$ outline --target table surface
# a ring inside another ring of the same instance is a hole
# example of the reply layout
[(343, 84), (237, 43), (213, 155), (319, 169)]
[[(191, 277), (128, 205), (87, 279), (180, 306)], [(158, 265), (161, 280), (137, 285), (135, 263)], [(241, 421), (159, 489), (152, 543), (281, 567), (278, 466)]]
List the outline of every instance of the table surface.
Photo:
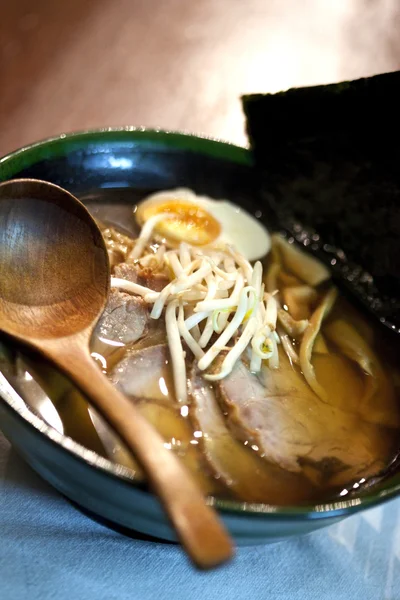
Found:
[(36, 475), (15, 453), (0, 433), (0, 600), (153, 600), (157, 599), (190, 600), (400, 600), (400, 499), (351, 517), (337, 524), (309, 535), (270, 545), (241, 548), (233, 562), (212, 572), (198, 572), (190, 565), (179, 546), (159, 543), (128, 537), (109, 529), (85, 516)]
[[(2, 0), (0, 26), (0, 155), (30, 142), (62, 132), (98, 127), (132, 125), (191, 131), (246, 144), (240, 97), (242, 93), (276, 91), (293, 86), (331, 82), (400, 69), (400, 0), (158, 0)], [(0, 433), (0, 597), (5, 600), (42, 599), (148, 600), (158, 593), (178, 600), (196, 598), (247, 599), (372, 599), (400, 600), (400, 500), (362, 514), (311, 536), (271, 546), (242, 549), (233, 563), (209, 575), (193, 571), (178, 547), (129, 539), (89, 520), (40, 480), (14, 453)]]
[(244, 144), (246, 140), (239, 98), (242, 93), (276, 91), (293, 86), (332, 82), (400, 69), (400, 0), (67, 0), (1, 0), (0, 39), (0, 155), (30, 142), (65, 131), (107, 126), (135, 125), (193, 131)]

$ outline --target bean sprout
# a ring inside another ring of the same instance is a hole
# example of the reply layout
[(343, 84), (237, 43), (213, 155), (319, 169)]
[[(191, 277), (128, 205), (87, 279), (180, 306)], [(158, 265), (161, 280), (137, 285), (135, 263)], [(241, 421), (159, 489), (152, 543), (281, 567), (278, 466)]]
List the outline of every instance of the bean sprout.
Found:
[(124, 291), (136, 294), (141, 296), (145, 296), (148, 294), (154, 294), (153, 290), (144, 286), (134, 283), (124, 279), (116, 278), (111, 277), (111, 287), (120, 289)]
[(185, 323), (188, 330), (190, 330), (197, 325), (203, 320), (208, 318), (209, 314), (210, 313), (203, 311), (205, 312), (200, 312), (193, 314), (189, 317), (186, 319)]
[(184, 310), (183, 305), (181, 302), (179, 306), (178, 319), (178, 326), (179, 332), (194, 355), (198, 360), (204, 356), (204, 352), (199, 344), (191, 334), (188, 329), (185, 323), (184, 316)]
[(267, 297), (266, 310), (264, 321), (267, 326), (273, 331), (275, 331), (278, 312), (278, 305), (276, 300), (272, 294), (266, 294)]
[(207, 319), (206, 323), (201, 336), (199, 342), (200, 347), (203, 348), (207, 346), (214, 332), (213, 323), (213, 318), (211, 314)]
[(166, 260), (168, 261), (170, 266), (176, 277), (182, 276), (183, 272), (183, 267), (176, 253), (172, 252), (167, 252), (165, 256)]
[(160, 213), (149, 218), (144, 225), (133, 249), (128, 256), (128, 260), (133, 261), (139, 259), (143, 252), (143, 251), (150, 240), (155, 226), (159, 223), (166, 219), (175, 218), (177, 215), (174, 213)]
[(174, 300), (167, 305), (166, 314), (166, 327), (169, 350), (171, 358), (176, 398), (179, 403), (187, 403), (186, 365), (179, 331), (176, 316), (176, 310), (178, 306), (178, 300)]
[(251, 318), (248, 322), (244, 330), (233, 348), (227, 354), (222, 364), (221, 369), (218, 374), (205, 374), (204, 377), (209, 380), (214, 381), (222, 379), (231, 373), (234, 366), (247, 346), (255, 332), (257, 327), (257, 321), (255, 318)]
[[(217, 381), (228, 376), (241, 356), (246, 352), (250, 363), (250, 370), (255, 373), (259, 372), (265, 362), (271, 369), (279, 366), (278, 344), (282, 343), (282, 347), (292, 361), (298, 363), (299, 358), (287, 335), (276, 331), (281, 306), (275, 293), (264, 293), (263, 266), (258, 260), (253, 266), (234, 248), (221, 243), (217, 246), (195, 247), (183, 242), (176, 249), (166, 244), (151, 246), (153, 229), (165, 219), (175, 217), (174, 213), (162, 213), (152, 217), (145, 223), (128, 260), (137, 261), (144, 265), (154, 265), (157, 270), (167, 274), (171, 281), (159, 292), (133, 282), (118, 278), (111, 278), (111, 287), (142, 297), (151, 307), (150, 315), (151, 319), (160, 319), (164, 314), (172, 366), (176, 398), (180, 402), (187, 402), (187, 387), (185, 357), (182, 340), (193, 355), (201, 371), (213, 370), (203, 374), (209, 381)], [(219, 367), (214, 367), (221, 352), (226, 353)]]
[(166, 252), (166, 246), (164, 245), (160, 245), (157, 250), (156, 255), (155, 253), (155, 258), (160, 265), (163, 261), (165, 252)]
[(199, 370), (207, 369), (220, 352), (222, 346), (226, 346), (227, 344), (239, 328), (247, 311), (248, 301), (248, 295), (255, 289), (250, 286), (247, 286), (242, 290), (236, 312), (231, 322), (227, 326), (220, 336), (209, 349), (198, 363)]
[(184, 269), (190, 265), (191, 261), (190, 249), (189, 245), (183, 242), (180, 245), (179, 252), (180, 262)]

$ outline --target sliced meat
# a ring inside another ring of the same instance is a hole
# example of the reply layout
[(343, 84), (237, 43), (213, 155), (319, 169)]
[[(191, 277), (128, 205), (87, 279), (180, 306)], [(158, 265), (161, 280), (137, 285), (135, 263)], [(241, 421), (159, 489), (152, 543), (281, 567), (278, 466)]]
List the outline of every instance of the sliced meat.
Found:
[(193, 443), (198, 441), (193, 436), (193, 432), (190, 421), (181, 415), (179, 406), (162, 404), (151, 401), (139, 402), (138, 407), (141, 413), (157, 430), (171, 449), (171, 451), (176, 452), (189, 470), (194, 476), (196, 481), (203, 493), (208, 494), (220, 493), (223, 488), (213, 476), (210, 470), (208, 471), (202, 468), (202, 457), (198, 445)]
[(147, 348), (153, 346), (167, 344), (167, 337), (165, 321), (163, 316), (158, 319), (149, 319), (148, 330), (145, 336), (135, 343), (134, 349), (137, 350)]
[[(166, 345), (160, 345), (138, 350), (128, 351), (123, 359), (114, 367), (109, 376), (114, 385), (133, 401), (141, 413), (157, 430), (169, 446), (171, 450), (179, 454), (184, 463), (193, 474), (202, 491), (207, 494), (218, 493), (221, 489), (217, 480), (202, 469), (201, 456), (189, 420), (183, 417), (180, 412), (181, 406), (176, 402), (172, 383), (172, 374), (170, 370), (168, 349)], [(118, 461), (132, 468), (132, 458), (129, 451), (113, 432), (108, 431), (108, 438), (112, 437), (114, 447), (118, 449)]]
[[(386, 433), (362, 420), (359, 415), (346, 410), (344, 392), (340, 398), (338, 387), (325, 403), (309, 387), (300, 372), (292, 367), (284, 353), (280, 351), (280, 367), (276, 370), (264, 369), (259, 376), (252, 375), (244, 362), (239, 361), (230, 375), (218, 384), (220, 405), (228, 412), (229, 425), (238, 437), (258, 446), (265, 457), (286, 469), (293, 471), (301, 471), (302, 458), (317, 464), (330, 460), (336, 467), (336, 471), (346, 473), (346, 477), (362, 474), (382, 463), (382, 467), (391, 445)], [(349, 403), (349, 396), (356, 403), (363, 387), (354, 387), (346, 397)], [(351, 382), (342, 372), (344, 388)], [(342, 378), (339, 371), (337, 379)], [(342, 407), (335, 405), (336, 400)]]
[[(213, 476), (206, 473), (201, 467), (201, 454), (197, 446), (191, 444), (193, 436), (189, 421), (181, 416), (178, 407), (170, 406), (151, 400), (135, 399), (135, 403), (139, 411), (146, 420), (153, 425), (162, 437), (170, 450), (178, 455), (195, 478), (197, 483), (204, 494), (214, 494), (220, 492), (221, 488)], [(96, 430), (103, 444), (108, 457), (114, 462), (126, 466), (134, 471), (137, 478), (141, 480), (145, 479), (142, 469), (126, 445), (109, 426), (107, 422), (94, 409), (90, 408), (91, 417)]]
[(138, 264), (126, 263), (122, 263), (114, 267), (114, 277), (127, 280), (149, 288), (155, 291), (160, 292), (169, 282), (169, 278), (162, 272), (155, 272), (148, 268), (141, 268)]
[(147, 306), (142, 298), (138, 297), (112, 289), (109, 296), (107, 305), (103, 314), (95, 330), (95, 336), (114, 342), (118, 342), (124, 344), (130, 344), (135, 342), (145, 335), (148, 330), (149, 313)]
[(252, 502), (264, 502), (274, 504), (287, 505), (303, 501), (312, 497), (314, 488), (306, 478), (296, 473), (290, 473), (262, 459), (251, 449), (233, 437), (232, 432), (228, 429), (211, 385), (193, 368), (190, 380), (191, 404), (190, 417), (194, 425), (203, 435), (197, 439), (208, 463), (215, 473), (238, 498)]
[(126, 395), (133, 398), (150, 399), (161, 401), (176, 402), (174, 393), (174, 389), (171, 370), (169, 365), (170, 359), (168, 349), (166, 345), (158, 345), (138, 350), (132, 349), (127, 351), (122, 359), (112, 370), (109, 375), (112, 382)]

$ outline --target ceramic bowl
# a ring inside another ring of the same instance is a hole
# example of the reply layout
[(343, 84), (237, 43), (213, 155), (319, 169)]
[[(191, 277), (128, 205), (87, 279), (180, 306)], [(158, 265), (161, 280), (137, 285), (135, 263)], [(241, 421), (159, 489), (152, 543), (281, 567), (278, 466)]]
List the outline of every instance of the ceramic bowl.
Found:
[[(217, 141), (189, 135), (131, 128), (102, 130), (59, 136), (21, 149), (0, 160), (0, 180), (22, 177), (44, 179), (62, 186), (86, 201), (96, 196), (101, 205), (102, 194), (109, 199), (106, 191), (112, 188), (134, 192), (185, 186), (213, 197), (226, 197), (249, 210), (262, 212), (262, 206), (257, 206), (251, 153), (245, 149)], [(3, 368), (0, 377), (0, 427), (18, 452), (38, 473), (63, 494), (86, 510), (114, 524), (158, 538), (174, 541), (175, 536), (158, 501), (134, 476), (129, 468), (119, 465), (63, 434), (55, 419), (35, 406), (35, 397), (46, 396), (37, 382), (28, 381), (21, 387), (16, 386), (13, 379), (13, 349), (4, 342), (1, 347)], [(333, 523), (358, 511), (383, 502), (400, 494), (400, 472), (362, 495), (338, 502), (308, 506), (281, 507), (210, 499), (218, 511), (237, 544), (262, 544), (309, 532)]]

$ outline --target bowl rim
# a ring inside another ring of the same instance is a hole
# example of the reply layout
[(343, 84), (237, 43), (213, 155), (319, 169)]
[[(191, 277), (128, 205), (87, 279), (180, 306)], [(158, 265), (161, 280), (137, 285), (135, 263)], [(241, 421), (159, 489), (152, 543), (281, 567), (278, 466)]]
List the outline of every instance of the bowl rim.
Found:
[[(149, 129), (142, 127), (127, 126), (115, 128), (110, 127), (86, 130), (69, 133), (62, 133), (22, 147), (0, 158), (0, 181), (12, 178), (16, 173), (40, 161), (67, 155), (72, 151), (87, 149), (103, 143), (112, 141), (119, 145), (158, 147), (168, 152), (172, 149), (195, 152), (217, 158), (223, 158), (239, 164), (251, 167), (253, 163), (251, 152), (247, 148), (205, 135), (159, 129)], [(209, 497), (207, 501), (222, 512), (250, 517), (282, 518), (291, 520), (300, 519), (334, 518), (352, 514), (360, 510), (372, 507), (400, 495), (400, 481), (388, 485), (371, 493), (367, 492), (361, 496), (334, 502), (292, 506), (277, 506), (261, 503), (252, 503)], [(124, 481), (142, 490), (145, 486), (137, 480), (133, 471), (126, 467), (114, 463), (57, 431), (34, 413), (0, 371), (0, 399), (39, 434), (78, 460), (112, 478)]]

